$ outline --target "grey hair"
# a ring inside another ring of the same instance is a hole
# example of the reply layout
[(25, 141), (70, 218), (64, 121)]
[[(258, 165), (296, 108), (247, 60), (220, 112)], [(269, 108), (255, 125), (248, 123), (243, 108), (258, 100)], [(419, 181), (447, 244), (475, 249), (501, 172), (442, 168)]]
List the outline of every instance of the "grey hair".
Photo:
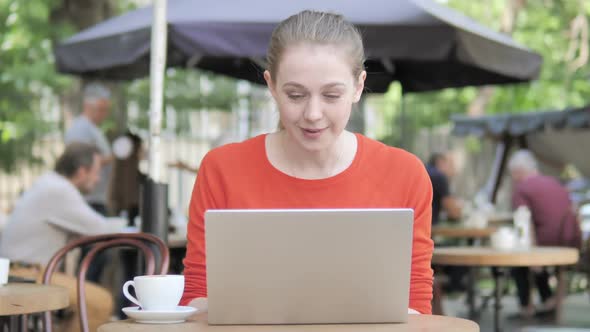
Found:
[(93, 82), (86, 85), (83, 92), (84, 100), (86, 102), (93, 102), (104, 99), (110, 100), (111, 96), (110, 90), (103, 85), (98, 83)]
[(268, 69), (273, 79), (275, 79), (276, 72), (282, 55), (288, 46), (304, 42), (311, 43), (342, 46), (346, 48), (352, 69), (352, 73), (356, 79), (364, 69), (365, 54), (361, 35), (354, 25), (344, 19), (343, 15), (316, 11), (306, 10), (291, 16), (280, 23), (274, 30), (272, 34), (267, 54)]
[(526, 149), (522, 149), (515, 152), (511, 157), (508, 163), (508, 167), (510, 171), (516, 170), (518, 169), (522, 169), (530, 171), (538, 171), (538, 164), (536, 159), (532, 152)]

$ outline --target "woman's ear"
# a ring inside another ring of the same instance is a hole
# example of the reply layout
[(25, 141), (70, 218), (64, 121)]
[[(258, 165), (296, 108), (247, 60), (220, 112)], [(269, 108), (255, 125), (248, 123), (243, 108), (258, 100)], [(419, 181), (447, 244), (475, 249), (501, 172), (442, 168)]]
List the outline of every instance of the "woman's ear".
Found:
[(364, 90), (364, 85), (366, 78), (366, 71), (362, 71), (359, 76), (357, 80), (357, 83), (355, 89), (353, 101), (355, 103), (359, 102), (360, 99)]
[(272, 96), (276, 99), (276, 95), (275, 86), (274, 82), (273, 82), (271, 73), (267, 70), (265, 70), (263, 74), (265, 80), (269, 90), (270, 91)]

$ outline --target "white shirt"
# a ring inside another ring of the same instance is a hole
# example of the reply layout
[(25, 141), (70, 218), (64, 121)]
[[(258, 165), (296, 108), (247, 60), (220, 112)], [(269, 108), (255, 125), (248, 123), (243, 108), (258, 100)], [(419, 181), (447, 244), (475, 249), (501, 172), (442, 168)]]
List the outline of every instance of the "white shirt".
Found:
[(39, 177), (29, 190), (25, 192), (17, 202), (2, 232), (2, 236), (0, 240), (0, 256), (8, 258), (13, 261), (45, 265), (56, 252), (67, 244), (68, 240), (77, 235), (95, 235), (108, 232), (112, 230), (105, 218), (90, 207), (78, 189), (66, 178), (52, 171)]

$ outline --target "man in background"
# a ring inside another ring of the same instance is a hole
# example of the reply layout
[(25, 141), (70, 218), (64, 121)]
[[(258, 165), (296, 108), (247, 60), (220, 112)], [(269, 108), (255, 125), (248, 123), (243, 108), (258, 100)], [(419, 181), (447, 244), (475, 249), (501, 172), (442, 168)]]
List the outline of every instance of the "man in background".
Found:
[(100, 178), (100, 152), (93, 146), (81, 143), (70, 144), (57, 161), (54, 170), (46, 173), (36, 180), (17, 202), (2, 233), (2, 238), (0, 242), (0, 256), (6, 257), (16, 262), (45, 265), (56, 252), (67, 244), (68, 240), (75, 236), (100, 234), (110, 231), (106, 219), (91, 208), (81, 194), (93, 191)]
[(453, 177), (455, 173), (455, 168), (451, 157), (446, 153), (433, 153), (430, 158), (426, 166), (426, 168), (431, 180), (433, 188), (432, 213), (432, 224), (434, 225), (439, 222), (442, 212), (444, 211), (448, 219), (460, 219), (462, 210), (458, 199), (450, 193), (449, 183), (449, 179)]
[[(456, 220), (460, 218), (462, 211), (460, 203), (458, 199), (450, 193), (449, 179), (453, 177), (455, 173), (455, 169), (453, 161), (451, 157), (448, 153), (436, 152), (431, 155), (426, 166), (427, 171), (430, 177), (433, 188), (432, 211), (432, 225), (436, 225), (441, 219), (442, 211), (446, 215), (446, 219)], [(464, 276), (468, 273), (468, 268), (461, 266), (446, 266), (442, 268), (442, 273), (447, 276), (446, 282), (435, 282), (435, 287), (444, 289), (445, 292), (461, 291), (465, 290)], [(442, 245), (438, 242), (437, 245)]]
[[(114, 231), (103, 216), (91, 208), (83, 197), (83, 193), (92, 192), (100, 178), (101, 155), (97, 148), (91, 145), (80, 143), (74, 143), (69, 145), (58, 159), (54, 169), (40, 176), (33, 184), (17, 201), (0, 238), (0, 256), (11, 259), (11, 274), (29, 279), (40, 280), (45, 267), (53, 255), (73, 238), (80, 236), (101, 234)], [(86, 288), (90, 330), (94, 331), (109, 319), (113, 309), (113, 300), (109, 291), (93, 283), (87, 283)], [(55, 323), (57, 331), (79, 331), (76, 289), (76, 278), (58, 272), (53, 279), (53, 283), (68, 288), (70, 295), (70, 306), (68, 311), (73, 313)]]
[[(527, 150), (519, 150), (512, 155), (508, 163), (508, 167), (513, 181), (512, 205), (515, 210), (521, 206), (525, 206), (530, 210), (534, 240), (538, 246), (562, 246), (580, 248), (582, 239), (580, 227), (572, 207), (572, 203), (566, 188), (559, 183), (557, 179), (539, 173), (537, 161), (533, 154)], [(544, 269), (533, 271), (534, 280), (541, 298), (541, 306), (537, 311), (530, 300), (529, 268), (513, 268), (512, 273), (517, 287), (521, 310), (520, 317), (529, 317), (535, 314), (544, 315), (555, 313), (556, 305), (556, 299), (549, 285), (549, 272)]]
[(110, 91), (105, 87), (96, 83), (89, 83), (84, 89), (82, 113), (76, 118), (68, 129), (65, 134), (65, 143), (68, 144), (76, 142), (85, 143), (95, 146), (100, 152), (100, 178), (95, 188), (86, 195), (85, 198), (92, 208), (102, 215), (107, 215), (107, 194), (112, 168), (112, 163), (113, 159), (109, 143), (102, 131), (101, 132), (100, 126), (108, 116), (111, 108)]

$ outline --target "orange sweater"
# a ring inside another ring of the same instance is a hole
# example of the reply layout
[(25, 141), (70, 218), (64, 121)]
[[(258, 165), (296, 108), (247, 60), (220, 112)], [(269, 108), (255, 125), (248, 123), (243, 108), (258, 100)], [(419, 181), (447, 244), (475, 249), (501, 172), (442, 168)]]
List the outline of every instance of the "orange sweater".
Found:
[(271, 165), (266, 156), (264, 134), (241, 143), (231, 144), (210, 151), (203, 159), (193, 191), (189, 211), (188, 240), (185, 262), (185, 289), (181, 304), (185, 305), (194, 298), (207, 296), (206, 273), (206, 260), (204, 236), (204, 212), (209, 209), (248, 209), (301, 208), (413, 208), (415, 213), (409, 307), (423, 313), (431, 313), (432, 282), (431, 258), (434, 244), (430, 238), (432, 187), (427, 172), (419, 159), (403, 150), (390, 147), (357, 134), (358, 146), (357, 153), (350, 167), (341, 173), (329, 178), (317, 180), (298, 179), (282, 173)]

